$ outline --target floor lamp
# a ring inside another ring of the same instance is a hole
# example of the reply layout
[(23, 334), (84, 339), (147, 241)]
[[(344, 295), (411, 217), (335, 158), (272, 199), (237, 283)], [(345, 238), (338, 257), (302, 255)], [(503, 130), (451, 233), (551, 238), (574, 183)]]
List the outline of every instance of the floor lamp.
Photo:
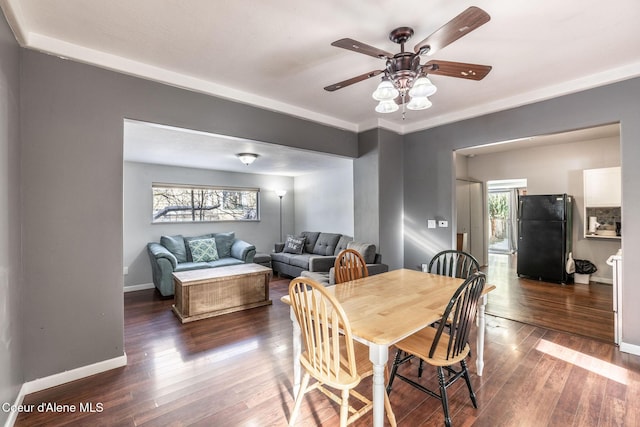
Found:
[(282, 201), (283, 198), (286, 194), (286, 190), (276, 190), (275, 192), (278, 197), (279, 197), (280, 201), (280, 241), (284, 243), (283, 234), (283, 230)]

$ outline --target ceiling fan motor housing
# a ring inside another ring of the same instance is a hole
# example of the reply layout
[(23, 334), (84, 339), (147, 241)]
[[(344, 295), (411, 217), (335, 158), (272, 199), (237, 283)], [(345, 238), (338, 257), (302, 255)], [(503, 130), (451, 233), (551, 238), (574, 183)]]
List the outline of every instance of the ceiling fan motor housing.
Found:
[(398, 90), (408, 90), (420, 72), (420, 59), (418, 55), (408, 52), (397, 53), (393, 58), (388, 59), (386, 65), (386, 74), (389, 79), (394, 82)]

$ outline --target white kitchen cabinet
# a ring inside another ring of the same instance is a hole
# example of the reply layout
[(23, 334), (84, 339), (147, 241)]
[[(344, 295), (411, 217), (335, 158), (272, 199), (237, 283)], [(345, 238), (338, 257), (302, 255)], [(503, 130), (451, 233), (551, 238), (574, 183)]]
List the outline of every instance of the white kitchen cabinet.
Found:
[(584, 195), (585, 207), (617, 207), (621, 206), (621, 167), (609, 167), (611, 168), (589, 169), (583, 171), (584, 183)]

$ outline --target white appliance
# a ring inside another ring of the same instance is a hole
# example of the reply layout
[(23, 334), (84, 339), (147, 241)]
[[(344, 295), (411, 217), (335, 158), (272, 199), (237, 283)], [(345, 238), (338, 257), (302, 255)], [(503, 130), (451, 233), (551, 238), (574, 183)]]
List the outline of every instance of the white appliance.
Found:
[(607, 259), (606, 263), (612, 267), (613, 273), (613, 300), (614, 322), (614, 340), (616, 345), (620, 345), (621, 339), (621, 333), (622, 317), (621, 312), (622, 290), (622, 250), (620, 249), (616, 254), (611, 256)]

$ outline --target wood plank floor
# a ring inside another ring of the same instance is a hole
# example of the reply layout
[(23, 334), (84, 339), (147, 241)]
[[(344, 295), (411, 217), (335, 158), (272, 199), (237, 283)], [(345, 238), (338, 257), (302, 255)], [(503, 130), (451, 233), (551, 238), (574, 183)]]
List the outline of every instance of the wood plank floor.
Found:
[(608, 342), (614, 342), (614, 315), (612, 311), (613, 289), (611, 285), (598, 283), (563, 285), (518, 277), (516, 273), (516, 255), (498, 254), (490, 254), (488, 266), (486, 270), (488, 283), (496, 285), (496, 290), (489, 295), (486, 312), (501, 317), (551, 329), (578, 334)]
[[(273, 305), (225, 315), (182, 325), (171, 312), (172, 300), (162, 300), (154, 290), (125, 293), (125, 347), (128, 359), (127, 366), (26, 396), (24, 404), (53, 403), (78, 407), (82, 403), (104, 408), (101, 412), (48, 412), (20, 413), (16, 426), (285, 426), (293, 406), (292, 389), (291, 325), (288, 308), (278, 298), (287, 292), (288, 280), (273, 280), (270, 286)], [(479, 408), (473, 409), (462, 381), (448, 389), (453, 426), (640, 426), (640, 357), (622, 353), (612, 344), (582, 336), (546, 329), (488, 315), (484, 375), (479, 377), (472, 371), (471, 380), (477, 393)], [(444, 424), (440, 402), (398, 381), (389, 398), (400, 426), (439, 426)], [(312, 393), (303, 404), (297, 426), (338, 426), (338, 407), (319, 393)], [(365, 380), (358, 389), (370, 396), (371, 383)], [(423, 383), (434, 386), (432, 371), (426, 371)], [(356, 426), (372, 425), (369, 415), (356, 422)], [(405, 374), (415, 375), (415, 366), (404, 366)], [(475, 367), (474, 356), (468, 364)]]

